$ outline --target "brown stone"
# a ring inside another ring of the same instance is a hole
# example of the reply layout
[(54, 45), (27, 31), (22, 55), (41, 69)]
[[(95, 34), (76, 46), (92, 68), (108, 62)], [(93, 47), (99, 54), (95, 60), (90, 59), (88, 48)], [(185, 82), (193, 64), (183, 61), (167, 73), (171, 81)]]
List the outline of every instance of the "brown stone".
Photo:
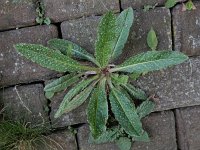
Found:
[(4, 116), (8, 119), (15, 120), (19, 121), (19, 120), (36, 124), (40, 124), (44, 122), (48, 122), (48, 112), (44, 111), (47, 106), (47, 101), (45, 97), (44, 96), (43, 89), (43, 85), (41, 84), (30, 84), (32, 85), (14, 86), (16, 87), (5, 88), (0, 91), (0, 103), (4, 103), (4, 111), (5, 109)]
[[(147, 142), (134, 142), (131, 149), (134, 150), (176, 150), (177, 148), (176, 141), (175, 126), (174, 113), (170, 111), (165, 111), (167, 112), (157, 113), (153, 113), (148, 117), (146, 117), (143, 121), (144, 126), (145, 130), (149, 133), (151, 141), (146, 143)], [(78, 129), (78, 141), (80, 150), (86, 150), (84, 149), (91, 150), (108, 150), (106, 149), (113, 150), (118, 150), (117, 146), (113, 143), (109, 143), (97, 145), (89, 144), (88, 141), (89, 132), (89, 128), (88, 126), (84, 126)]]
[(42, 80), (55, 76), (56, 72), (51, 71), (40, 66), (28, 60), (24, 57), (21, 57), (16, 51), (13, 46), (18, 43), (28, 43), (43, 44), (45, 45), (48, 40), (52, 38), (56, 38), (58, 36), (58, 32), (56, 26), (49, 26), (43, 25), (45, 26), (40, 26), (25, 28), (17, 30), (2, 32), (1, 31), (0, 38), (0, 87), (4, 87), (10, 85), (14, 85), (19, 83), (23, 83), (35, 81)]
[(36, 14), (36, 9), (33, 0), (28, 0), (21, 2), (14, 2), (14, 0), (1, 0), (0, 3), (0, 30), (10, 29), (11, 28), (16, 28), (31, 25), (35, 24), (35, 20), (37, 15)]
[(191, 11), (182, 11), (182, 5), (177, 5), (173, 10), (173, 26), (174, 34), (175, 46), (175, 50), (183, 52), (188, 55), (191, 56), (193, 56), (200, 55), (200, 37), (199, 33), (200, 27), (200, 3), (194, 3), (196, 7), (196, 9)]
[(61, 22), (65, 20), (73, 19), (78, 18), (85, 16), (96, 15), (104, 14), (106, 12), (110, 10), (114, 10), (115, 12), (119, 12), (119, 1), (117, 0), (61, 0), (57, 1), (51, 0), (44, 0), (46, 15), (47, 16), (54, 22)]

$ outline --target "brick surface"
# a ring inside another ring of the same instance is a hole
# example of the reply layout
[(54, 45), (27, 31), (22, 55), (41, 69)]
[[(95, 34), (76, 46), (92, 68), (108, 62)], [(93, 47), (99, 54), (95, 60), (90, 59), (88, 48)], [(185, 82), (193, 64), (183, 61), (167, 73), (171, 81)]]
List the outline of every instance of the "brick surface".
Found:
[(20, 83), (30, 82), (38, 80), (42, 80), (50, 77), (55, 75), (55, 72), (49, 70), (39, 66), (39, 65), (28, 60), (24, 57), (21, 57), (16, 51), (13, 46), (18, 43), (31, 43), (46, 44), (46, 43), (49, 39), (54, 38), (58, 36), (57, 28), (54, 26), (47, 26), (43, 25), (45, 26), (40, 26), (25, 28), (17, 30), (11, 31), (1, 32), (0, 37), (0, 87), (4, 87), (10, 85), (14, 85)]
[(199, 99), (200, 91), (200, 82), (199, 78), (200, 74), (200, 57), (195, 57), (197, 58), (190, 58), (189, 61), (175, 67), (171, 68), (161, 71), (154, 72), (144, 76), (137, 81), (137, 85), (146, 91), (150, 94), (155, 94), (159, 97), (159, 101), (157, 104), (156, 110), (158, 111), (176, 108), (196, 105), (200, 105), (200, 97)]
[(175, 50), (181, 51), (190, 56), (200, 55), (200, 37), (199, 33), (200, 29), (200, 3), (195, 3), (196, 8), (197, 8), (196, 10), (188, 11), (182, 11), (182, 5), (178, 5), (173, 11), (173, 22), (175, 46)]
[(44, 0), (46, 15), (46, 16), (50, 17), (53, 22), (61, 22), (65, 20), (73, 19), (83, 17), (81, 16), (86, 16), (103, 14), (109, 10), (114, 10), (115, 12), (119, 12), (119, 0), (61, 0), (57, 1), (53, 0)]
[(15, 87), (5, 88), (0, 91), (0, 102), (4, 104), (5, 110), (5, 117), (9, 119), (17, 120), (21, 120), (26, 122), (30, 122), (36, 124), (40, 124), (44, 122), (42, 121), (48, 121), (48, 115), (46, 111), (45, 113), (45, 109), (47, 106), (47, 101), (44, 96), (43, 89), (43, 85), (41, 84), (30, 84), (32, 85), (17, 86)]
[[(175, 124), (173, 112), (169, 111), (165, 111), (167, 112), (158, 113), (154, 113), (147, 117), (143, 120), (144, 127), (151, 137), (151, 141), (147, 143), (143, 142), (136, 142), (132, 144), (132, 150), (175, 150), (177, 149), (175, 133)], [(78, 141), (80, 150), (86, 150), (84, 149), (91, 150), (118, 150), (117, 146), (113, 143), (109, 143), (98, 145), (96, 145), (88, 144), (88, 138), (89, 130), (88, 126), (82, 126), (78, 131)]]
[[(152, 26), (155, 30), (157, 34), (159, 41), (158, 49), (163, 50), (167, 50), (172, 48), (171, 35), (171, 22), (170, 13), (168, 9), (162, 8), (155, 8), (157, 9), (144, 13), (143, 11), (139, 11), (135, 12), (135, 21), (131, 30), (130, 33), (128, 41), (124, 49), (124, 52), (121, 57), (118, 61), (119, 62), (126, 59), (132, 55), (140, 52), (150, 50), (147, 46), (146, 41), (147, 34)], [(94, 45), (96, 37), (96, 34), (99, 17), (91, 17), (87, 18), (82, 18), (77, 20), (67, 21), (66, 21), (61, 24), (62, 34), (63, 38), (66, 39), (70, 40), (80, 45), (87, 50), (92, 51), (94, 51)], [(152, 18), (151, 20), (148, 18)]]
[(190, 107), (186, 108), (176, 109), (177, 130), (178, 140), (178, 145), (179, 149), (184, 150), (198, 150), (200, 147), (200, 111), (200, 107), (198, 106), (194, 106), (196, 107)]
[(33, 1), (32, 0), (20, 2), (13, 2), (13, 0), (1, 0), (0, 3), (0, 30), (8, 29), (13, 28), (14, 28), (31, 25), (35, 24), (36, 13), (35, 9), (36, 9)]

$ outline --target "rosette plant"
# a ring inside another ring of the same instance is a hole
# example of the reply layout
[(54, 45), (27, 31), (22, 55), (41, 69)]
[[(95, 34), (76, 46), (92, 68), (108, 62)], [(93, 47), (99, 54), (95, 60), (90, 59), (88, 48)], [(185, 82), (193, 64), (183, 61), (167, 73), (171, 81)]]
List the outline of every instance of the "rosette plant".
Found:
[[(121, 54), (128, 37), (130, 29), (133, 23), (134, 15), (132, 8), (128, 8), (122, 12), (117, 16), (110, 12), (106, 13), (102, 18), (99, 24), (94, 56), (76, 44), (66, 40), (60, 39), (53, 39), (48, 42), (48, 47), (34, 44), (25, 44), (23, 43), (15, 45), (16, 50), (22, 55), (46, 68), (60, 72), (66, 73), (65, 75), (45, 86), (44, 90), (47, 98), (53, 97), (55, 93), (67, 89), (66, 94), (55, 115), (56, 118), (75, 109), (81, 105), (87, 100), (89, 100), (87, 111), (87, 117), (91, 132), (90, 140), (95, 143), (101, 143), (109, 141), (116, 141), (121, 149), (129, 149), (131, 143), (130, 139), (138, 141), (148, 141), (148, 135), (142, 127), (141, 118), (150, 113), (154, 107), (154, 103), (146, 95), (142, 90), (135, 87), (131, 84), (129, 77), (133, 77), (137, 78), (140, 74), (162, 69), (170, 66), (180, 64), (189, 58), (182, 53), (175, 51), (148, 51), (129, 58), (119, 65), (114, 65), (113, 63)], [(88, 61), (91, 63), (80, 63), (76, 60)], [(139, 104), (134, 103), (139, 100)]]

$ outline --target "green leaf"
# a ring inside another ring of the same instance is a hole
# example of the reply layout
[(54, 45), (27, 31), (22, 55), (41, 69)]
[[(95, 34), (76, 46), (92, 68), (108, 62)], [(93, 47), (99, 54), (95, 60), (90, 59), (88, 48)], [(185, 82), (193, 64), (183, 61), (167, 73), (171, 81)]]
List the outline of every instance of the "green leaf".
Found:
[(114, 72), (118, 71), (122, 72), (137, 73), (149, 72), (151, 71), (158, 70), (166, 68), (170, 66), (179, 64), (187, 60), (188, 58), (187, 56), (180, 52), (174, 51), (147, 51), (149, 52), (142, 53), (132, 57), (127, 60), (119, 66), (116, 66), (116, 68), (111, 69), (110, 72)]
[(153, 110), (155, 106), (155, 103), (149, 100), (144, 101), (142, 104), (139, 105), (141, 106), (137, 107), (136, 112), (137, 110), (137, 114), (138, 114), (140, 118), (142, 118), (150, 114)]
[(139, 117), (137, 114), (135, 109), (128, 98), (120, 91), (113, 87), (111, 90), (110, 96), (109, 97), (111, 105), (112, 112), (114, 113), (116, 119), (123, 128), (127, 134), (131, 135), (129, 136), (136, 135), (141, 135), (143, 131), (141, 122), (140, 121)]
[(128, 76), (133, 80), (137, 80), (141, 75), (141, 73), (133, 73)]
[(150, 50), (156, 50), (158, 43), (157, 37), (155, 32), (153, 28), (151, 28), (151, 29), (148, 33), (147, 38), (147, 42), (148, 46), (152, 49)]
[(192, 0), (189, 0), (185, 5), (187, 10), (191, 10), (196, 9), (196, 8), (193, 3)]
[(115, 128), (117, 127), (109, 129), (106, 131), (102, 133), (104, 134), (100, 134), (102, 135), (96, 139), (93, 138), (92, 134), (89, 135), (89, 143), (94, 144), (100, 144), (104, 143), (111, 142), (115, 141), (120, 135), (119, 128)]
[(126, 9), (120, 13), (121, 14), (117, 17), (116, 22), (116, 27), (117, 25), (116, 32), (116, 42), (114, 48), (112, 52), (111, 57), (112, 60), (116, 59), (120, 54), (121, 56), (122, 50), (123, 49), (128, 37), (130, 29), (133, 23), (134, 16), (133, 14), (133, 10), (130, 6), (130, 8)]
[(42, 66), (56, 71), (63, 72), (69, 71), (70, 72), (80, 71), (89, 70), (96, 70), (96, 68), (94, 68), (87, 66), (83, 66), (76, 61), (68, 57), (53, 50), (48, 48), (41, 45), (33, 44), (19, 44), (15, 45), (15, 47), (18, 52), (27, 58), (37, 63)]
[(50, 99), (54, 96), (54, 92), (45, 92), (45, 97), (48, 99)]
[(49, 84), (45, 86), (44, 90), (45, 92), (50, 94), (51, 93), (52, 93), (51, 96), (55, 95), (53, 94), (60, 91), (61, 91), (65, 89), (73, 84), (78, 81), (81, 75), (82, 74), (78, 74), (78, 75), (71, 73), (73, 74), (64, 75), (66, 76), (60, 77), (60, 78), (55, 80)]
[(43, 18), (39, 17), (36, 18), (36, 23), (40, 24), (41, 26), (43, 22)]
[(145, 133), (141, 134), (143, 135), (137, 136), (138, 135), (132, 136), (132, 140), (135, 141), (149, 142), (150, 140), (150, 139), (146, 131), (143, 132)]
[(108, 106), (106, 94), (106, 88), (105, 86), (106, 80), (105, 78), (101, 80), (97, 88), (93, 91), (90, 101), (88, 105), (87, 114), (88, 122), (90, 125), (90, 129), (92, 134), (94, 138), (95, 139), (99, 137), (102, 133), (106, 131), (106, 125), (108, 117)]
[(123, 84), (127, 84), (128, 82), (129, 76), (125, 75), (113, 74), (115, 73), (111, 74), (111, 78), (113, 81), (115, 83), (119, 85)]
[(84, 60), (87, 60), (92, 62), (98, 66), (100, 66), (99, 64), (93, 56), (93, 55), (89, 53), (84, 49), (76, 44), (70, 41), (62, 39), (52, 39), (48, 41), (48, 46), (51, 48), (61, 51), (64, 55), (68, 55), (69, 57), (73, 56), (71, 57), (80, 59)]
[(166, 9), (167, 8), (171, 8), (175, 6), (177, 2), (177, 0), (167, 0), (165, 4)]
[(136, 99), (143, 100), (147, 100), (147, 94), (146, 96), (145, 92), (138, 88), (136, 88), (130, 84), (126, 84), (128, 85), (123, 85), (123, 86), (128, 92), (128, 93)]
[(120, 137), (117, 141), (116, 139), (116, 144), (119, 148), (121, 150), (130, 150), (131, 149), (131, 145), (132, 145), (131, 139), (130, 139), (126, 137)]
[(95, 44), (95, 56), (97, 60), (100, 64), (102, 68), (106, 67), (108, 65), (111, 55), (112, 52), (115, 46), (116, 40), (116, 19), (115, 15), (111, 12), (108, 12), (107, 14), (103, 16), (98, 27), (98, 31), (97, 40)]
[(51, 21), (49, 17), (46, 17), (44, 20), (44, 24), (49, 25), (51, 24)]
[[(82, 81), (72, 88), (65, 96), (59, 107), (59, 108), (56, 113), (54, 117), (56, 118), (60, 117), (63, 113), (65, 113), (69, 112), (73, 107), (73, 110), (75, 106), (76, 106), (78, 105), (75, 105), (78, 100), (78, 102), (80, 101), (80, 106), (83, 102), (85, 102), (80, 100), (80, 95), (81, 97), (84, 93), (81, 92), (79, 95), (78, 93), (83, 90), (85, 93), (86, 94), (82, 97), (84, 97), (91, 92), (90, 89), (91, 89), (91, 85), (85, 90), (84, 90), (90, 83), (98, 78), (98, 76), (95, 76), (95, 77), (85, 80)], [(74, 101), (72, 102), (70, 104), (70, 101)], [(74, 106), (70, 106), (73, 104)], [(86, 91), (89, 90), (89, 92)], [(83, 100), (84, 100), (83, 98), (81, 99)]]

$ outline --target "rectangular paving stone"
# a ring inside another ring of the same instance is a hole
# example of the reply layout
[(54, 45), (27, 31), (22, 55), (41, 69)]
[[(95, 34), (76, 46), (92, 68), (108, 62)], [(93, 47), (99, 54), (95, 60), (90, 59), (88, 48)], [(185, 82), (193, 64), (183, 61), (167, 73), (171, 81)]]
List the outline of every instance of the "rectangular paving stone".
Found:
[[(177, 148), (176, 142), (175, 127), (175, 121), (173, 112), (169, 111), (165, 111), (167, 112), (157, 113), (152, 113), (150, 116), (143, 119), (143, 122), (145, 130), (149, 133), (151, 141), (146, 143), (147, 142), (134, 142), (131, 149), (134, 150), (176, 150)], [(79, 128), (77, 136), (78, 137), (79, 149), (82, 150), (118, 150), (118, 147), (113, 143), (108, 143), (97, 145), (89, 144), (88, 141), (89, 131), (89, 127), (86, 125), (80, 128)]]
[[(137, 53), (149, 50), (146, 41), (147, 34), (152, 26), (155, 30), (157, 34), (159, 42), (158, 47), (159, 50), (167, 50), (172, 48), (171, 33), (171, 21), (170, 12), (168, 9), (162, 8), (157, 8), (155, 9), (150, 11), (146, 13), (140, 10), (135, 12), (135, 18), (133, 26), (130, 32), (130, 33), (127, 44), (125, 46), (124, 51), (122, 55), (118, 60), (117, 62), (120, 62)], [(100, 17), (90, 17), (86, 18), (82, 18), (77, 20), (72, 20), (63, 22), (61, 25), (62, 35), (64, 39), (67, 39), (74, 42), (78, 44), (87, 50), (91, 52), (92, 50), (94, 53), (94, 46), (97, 33), (97, 28), (99, 21)]]
[(0, 90), (0, 103), (4, 104), (5, 111), (4, 116), (9, 119), (14, 120), (21, 120), (26, 122), (30, 122), (36, 124), (40, 124), (44, 122), (49, 122), (48, 119), (48, 112), (44, 111), (47, 106), (47, 101), (45, 97), (44, 98), (43, 85), (41, 84), (29, 84), (31, 85), (26, 85), (18, 86), (7, 88)]
[(111, 10), (115, 10), (113, 11), (118, 12), (120, 11), (119, 6), (119, 0), (61, 0), (57, 1), (53, 0), (44, 0), (44, 1), (46, 16), (50, 17), (50, 19), (54, 22), (61, 22), (65, 20), (73, 19), (78, 18), (85, 16), (98, 15), (103, 14), (108, 11)]
[(194, 3), (197, 9), (190, 11), (182, 11), (182, 5), (177, 5), (173, 10), (173, 24), (174, 36), (175, 46), (175, 50), (183, 52), (188, 55), (191, 56), (195, 56), (200, 55), (200, 31), (200, 3), (198, 2)]
[(178, 144), (178, 148), (182, 150), (198, 150), (200, 147), (200, 129), (199, 131), (200, 125), (200, 106), (193, 106), (195, 107), (190, 107), (178, 109), (176, 109), (176, 118), (177, 126)]
[(36, 10), (34, 2), (34, 0), (23, 0), (23, 2), (14, 2), (14, 0), (1, 0), (0, 3), (0, 30), (10, 29), (11, 28), (15, 28), (32, 25), (35, 24), (35, 20), (37, 16), (36, 14)]
[(182, 107), (192, 106), (196, 105), (200, 105), (200, 72), (200, 57), (195, 57), (197, 58), (191, 58), (186, 62), (182, 64), (175, 67), (169, 68), (162, 71), (158, 71), (144, 76), (138, 80), (136, 85), (137, 85), (146, 91), (149, 95), (154, 94), (156, 94), (159, 99), (157, 103), (155, 111), (160, 111), (165, 110)]
[(0, 38), (0, 87), (4, 87), (10, 85), (14, 85), (19, 83), (23, 83), (41, 80), (55, 76), (56, 72), (51, 71), (42, 67), (41, 67), (35, 63), (32, 62), (23, 57), (18, 54), (13, 46), (18, 43), (44, 44), (45, 45), (48, 40), (58, 37), (58, 34), (57, 27), (52, 25), (50, 26), (45, 25), (43, 26), (30, 27), (17, 30), (2, 32), (1, 31)]

